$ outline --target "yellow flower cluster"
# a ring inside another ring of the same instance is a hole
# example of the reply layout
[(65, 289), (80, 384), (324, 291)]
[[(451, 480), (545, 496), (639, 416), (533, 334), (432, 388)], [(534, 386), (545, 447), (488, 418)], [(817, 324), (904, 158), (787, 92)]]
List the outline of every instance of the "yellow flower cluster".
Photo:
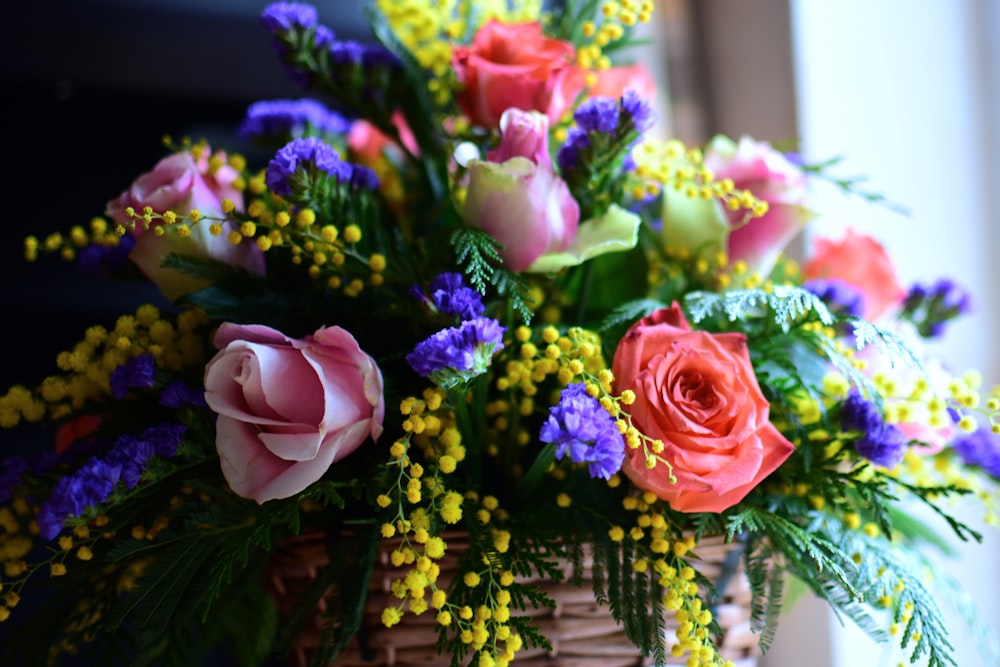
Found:
[[(406, 612), (419, 616), (432, 608), (438, 625), (452, 628), (462, 643), (479, 653), (478, 664), (486, 667), (507, 666), (522, 645), (522, 640), (509, 626), (511, 594), (508, 588), (513, 581), (513, 573), (493, 566), (494, 559), (486, 559), (482, 570), (466, 572), (463, 582), (468, 588), (483, 587), (488, 603), (475, 608), (449, 601), (446, 590), (449, 582), (441, 580), (441, 560), (450, 546), (448, 534), (431, 535), (432, 518), (452, 526), (462, 519), (465, 507), (478, 506), (467, 520), (478, 522), (480, 530), (492, 536), (492, 553), (503, 554), (509, 550), (511, 534), (501, 526), (509, 518), (493, 496), (478, 497), (473, 491), (463, 495), (446, 489), (444, 480), (466, 456), (452, 413), (444, 404), (441, 390), (429, 388), (421, 398), (409, 397), (400, 402), (405, 435), (391, 445), (389, 467), (398, 470), (394, 486), (376, 499), (378, 505), (388, 511), (388, 519), (382, 524), (381, 535), (393, 545), (389, 561), (402, 572), (391, 584), (392, 593), (401, 602), (383, 609), (382, 621), (388, 628), (401, 622)], [(434, 462), (430, 471), (410, 459), (409, 450), (414, 443), (420, 446), (426, 460)]]
[[(358, 251), (358, 245), (363, 239), (360, 225), (350, 223), (340, 227), (333, 224), (317, 224), (317, 213), (309, 208), (292, 209), (279, 197), (266, 193), (262, 173), (250, 179), (250, 192), (264, 196), (252, 199), (247, 206), (246, 214), (232, 214), (239, 220), (238, 231), (234, 230), (229, 236), (231, 242), (238, 243), (246, 239), (254, 239), (258, 247), (265, 253), (279, 247), (288, 251), (294, 264), (305, 264), (310, 277), (331, 289), (340, 291), (348, 296), (355, 297), (361, 294), (367, 286), (376, 287), (384, 284), (388, 258), (378, 253), (367, 255)], [(212, 233), (221, 233), (221, 228)]]
[[(92, 560), (94, 556), (93, 546), (100, 540), (109, 537), (99, 529), (108, 524), (108, 517), (104, 515), (97, 516), (89, 525), (78, 525), (71, 534), (62, 535), (46, 557), (30, 564), (24, 559), (33, 550), (34, 542), (31, 536), (38, 534), (38, 526), (33, 509), (23, 497), (16, 497), (10, 505), (0, 508), (0, 563), (3, 567), (3, 576), (0, 582), (0, 622), (7, 620), (12, 610), (21, 600), (21, 593), (25, 584), (36, 573), (47, 570), (51, 577), (64, 576), (74, 560), (85, 562)], [(76, 619), (68, 630), (82, 631), (96, 623), (101, 615), (100, 603), (97, 598), (79, 601)], [(57, 653), (73, 651), (75, 647), (67, 643), (56, 647)]]
[(45, 418), (58, 420), (91, 399), (110, 394), (110, 376), (118, 366), (143, 353), (152, 354), (158, 367), (176, 371), (203, 366), (207, 359), (205, 327), (208, 323), (204, 313), (198, 310), (186, 310), (175, 318), (163, 317), (156, 306), (148, 304), (139, 307), (134, 314), (120, 316), (111, 330), (97, 324), (87, 330), (83, 339), (71, 349), (58, 354), (56, 362), (62, 374), (48, 377), (33, 391), (23, 386), (14, 386), (0, 398), (0, 427), (12, 428), (22, 421), (37, 422)]
[(120, 242), (120, 235), (116, 232), (115, 228), (109, 227), (107, 220), (101, 217), (95, 217), (89, 222), (89, 229), (77, 224), (71, 228), (66, 236), (58, 232), (51, 234), (41, 241), (33, 236), (26, 237), (24, 243), (24, 255), (27, 261), (31, 262), (36, 260), (40, 252), (51, 253), (56, 253), (63, 259), (67, 261), (73, 261), (81, 249), (91, 245), (107, 247), (117, 247)]
[(711, 199), (720, 198), (731, 211), (744, 210), (747, 219), (764, 216), (768, 210), (768, 203), (755, 197), (749, 190), (737, 190), (731, 178), (716, 180), (715, 176), (703, 163), (703, 153), (698, 149), (687, 149), (681, 141), (674, 139), (666, 140), (647, 137), (633, 153), (636, 164), (634, 188), (637, 198), (658, 192), (660, 187), (670, 187), (692, 198)]
[[(677, 624), (676, 641), (671, 646), (672, 655), (676, 657), (688, 654), (687, 664), (692, 667), (715, 665), (732, 665), (720, 658), (710, 640), (709, 626), (712, 621), (712, 613), (704, 608), (694, 570), (685, 560), (697, 546), (693, 535), (676, 536), (663, 511), (663, 504), (652, 492), (644, 492), (638, 495), (627, 495), (622, 502), (625, 510), (637, 513), (633, 526), (611, 526), (608, 537), (617, 542), (628, 540), (642, 544), (650, 557), (637, 557), (632, 566), (634, 571), (641, 574), (652, 572), (664, 590), (662, 602), (666, 610), (672, 613)], [(621, 478), (617, 474), (608, 481), (613, 488), (621, 485)]]
[(645, 24), (651, 22), (654, 5), (654, 0), (613, 0), (604, 3), (601, 8), (601, 18), (597, 21), (588, 21), (582, 25), (583, 37), (589, 41), (578, 49), (577, 61), (580, 66), (588, 69), (605, 70), (611, 67), (611, 59), (603, 53), (604, 47), (617, 44), (627, 37), (630, 29), (639, 24)]

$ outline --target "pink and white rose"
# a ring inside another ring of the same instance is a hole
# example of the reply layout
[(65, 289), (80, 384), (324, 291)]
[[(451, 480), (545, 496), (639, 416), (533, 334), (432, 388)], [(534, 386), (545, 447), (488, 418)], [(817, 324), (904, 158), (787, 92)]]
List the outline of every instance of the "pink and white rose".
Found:
[[(158, 162), (153, 170), (138, 177), (128, 189), (107, 204), (106, 214), (121, 225), (127, 226), (133, 222), (125, 212), (131, 206), (139, 215), (147, 205), (156, 213), (171, 211), (183, 216), (196, 208), (202, 216), (222, 217), (222, 201), (229, 198), (238, 210), (243, 208), (242, 193), (233, 186), (239, 172), (226, 164), (210, 170), (207, 147), (202, 147), (197, 157), (189, 150), (174, 153)], [(166, 297), (172, 300), (206, 286), (205, 282), (178, 271), (161, 267), (162, 259), (171, 252), (215, 259), (260, 275), (265, 272), (264, 255), (255, 244), (249, 241), (233, 244), (228, 240), (229, 223), (225, 223), (222, 235), (214, 236), (210, 233), (208, 221), (190, 225), (190, 236), (182, 237), (167, 225), (163, 236), (153, 233), (153, 227), (163, 223), (154, 220), (149, 230), (143, 230), (141, 222), (135, 226), (136, 243), (129, 257)]]
[(511, 109), (504, 114), (501, 124), (503, 132), (500, 146), (489, 155), (501, 158), (502, 162), (471, 160), (468, 164), (469, 178), (463, 215), (465, 224), (487, 232), (504, 246), (500, 252), (505, 267), (515, 272), (526, 271), (542, 254), (565, 251), (574, 240), (578, 228), (580, 211), (565, 182), (555, 173), (548, 152), (548, 119), (540, 113)]
[(322, 477), (331, 465), (349, 455), (368, 439), (377, 440), (383, 429), (384, 407), (382, 374), (372, 358), (362, 351), (352, 335), (340, 327), (322, 328), (304, 339), (293, 339), (267, 326), (224, 323), (214, 338), (219, 351), (205, 368), (205, 401), (217, 415), (216, 444), (225, 478), (235, 493), (260, 503), (297, 494)]
[(716, 180), (732, 179), (736, 190), (749, 190), (755, 197), (769, 204), (768, 212), (759, 218), (747, 218), (746, 211), (725, 209), (729, 219), (730, 227), (726, 242), (729, 259), (746, 261), (750, 271), (765, 277), (771, 272), (781, 252), (816, 214), (807, 207), (806, 178), (805, 172), (769, 144), (744, 136), (737, 143), (722, 135), (714, 137), (704, 155), (704, 165), (715, 174)]

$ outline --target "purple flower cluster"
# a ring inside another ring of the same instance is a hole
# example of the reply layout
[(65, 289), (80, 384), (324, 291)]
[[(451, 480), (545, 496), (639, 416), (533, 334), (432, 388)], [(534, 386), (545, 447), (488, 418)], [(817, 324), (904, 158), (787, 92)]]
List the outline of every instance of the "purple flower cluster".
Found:
[(142, 354), (118, 366), (110, 375), (110, 383), (112, 394), (116, 399), (123, 399), (132, 388), (148, 388), (154, 386), (155, 360), (153, 354)]
[[(261, 14), (261, 23), (275, 37), (275, 47), (279, 54), (286, 55), (290, 49), (308, 49), (312, 60), (320, 60), (325, 56), (329, 58), (331, 79), (354, 86), (358, 81), (366, 82), (369, 77), (379, 71), (395, 72), (401, 70), (402, 64), (392, 52), (381, 46), (364, 44), (351, 40), (336, 40), (335, 35), (327, 26), (319, 24), (316, 10), (311, 6), (299, 3), (280, 2), (269, 5)], [(309, 83), (311, 74), (292, 59), (285, 63), (290, 78), (304, 85)], [(356, 76), (360, 70), (363, 76)]]
[(929, 287), (916, 282), (910, 289), (903, 302), (902, 318), (909, 320), (915, 324), (919, 333), (925, 337), (934, 338), (941, 335), (947, 322), (971, 311), (971, 299), (967, 292), (949, 279), (940, 279)]
[(239, 135), (245, 138), (298, 137), (311, 131), (339, 134), (347, 132), (350, 127), (350, 122), (338, 113), (328, 109), (318, 101), (310, 99), (291, 100), (285, 99), (257, 101), (248, 108), (244, 119), (239, 129)]
[(657, 115), (647, 100), (634, 90), (626, 90), (621, 99), (622, 115), (626, 124), (631, 124), (633, 130), (641, 135), (651, 128), (657, 120)]
[(445, 315), (454, 315), (463, 320), (469, 320), (481, 316), (485, 310), (481, 294), (465, 284), (462, 273), (447, 272), (439, 275), (432, 280), (428, 288), (429, 295), (425, 295), (416, 284), (410, 291), (410, 295), (422, 300), (434, 309)]
[(605, 147), (612, 151), (630, 147), (639, 137), (655, 123), (656, 114), (645, 99), (633, 90), (627, 90), (619, 100), (610, 97), (596, 96), (582, 102), (574, 113), (574, 124), (567, 132), (567, 137), (557, 154), (557, 162), (563, 172), (575, 169), (586, 162), (592, 150)]
[(444, 388), (451, 388), (483, 373), (489, 366), (495, 353), (503, 349), (503, 337), (505, 329), (495, 318), (477, 317), (463, 322), (459, 326), (443, 329), (417, 344), (412, 352), (406, 356), (406, 361), (419, 375), (430, 378)]
[(126, 435), (119, 437), (104, 458), (92, 457), (74, 472), (60, 479), (56, 484), (48, 500), (41, 505), (38, 514), (38, 522), (41, 535), (50, 540), (58, 535), (64, 522), (68, 517), (81, 515), (87, 508), (107, 500), (120, 481), (130, 490), (137, 485), (152, 456), (173, 457), (185, 433), (185, 426), (170, 422), (148, 428), (140, 436)]
[(596, 399), (588, 395), (584, 383), (572, 383), (562, 391), (559, 403), (550, 409), (549, 417), (541, 428), (539, 439), (543, 442), (556, 444), (556, 457), (562, 459), (568, 454), (574, 463), (588, 463), (588, 470), (592, 478), (600, 477), (606, 480), (619, 471), (624, 460), (625, 450), (624, 441), (614, 419), (599, 403)]
[(161, 394), (159, 400), (159, 405), (169, 408), (175, 409), (186, 406), (201, 407), (207, 406), (204, 396), (204, 387), (191, 387), (181, 381), (175, 381), (168, 385)]
[(276, 194), (286, 196), (305, 191), (317, 176), (324, 175), (335, 178), (337, 182), (365, 189), (375, 189), (378, 185), (378, 179), (372, 170), (360, 165), (355, 165), (342, 161), (335, 149), (317, 137), (294, 139), (279, 150), (269, 163), (265, 175), (266, 184)]
[(803, 288), (814, 294), (827, 304), (831, 310), (847, 316), (861, 317), (865, 309), (865, 300), (862, 292), (849, 283), (840, 279), (814, 279), (804, 283)]
[(111, 273), (126, 263), (136, 241), (134, 234), (126, 234), (119, 238), (118, 244), (112, 246), (91, 244), (80, 250), (76, 262), (78, 267), (82, 272), (94, 275)]
[(618, 101), (611, 97), (596, 96), (588, 99), (580, 104), (574, 115), (574, 120), (578, 128), (586, 132), (592, 132), (611, 133), (617, 131), (619, 124), (619, 116), (620, 110)]
[(988, 427), (981, 426), (979, 429), (956, 440), (952, 445), (955, 451), (966, 465), (982, 468), (986, 472), (996, 479), (1000, 479), (1000, 438)]
[(841, 425), (844, 430), (856, 431), (860, 434), (854, 445), (857, 452), (875, 464), (890, 469), (898, 465), (904, 457), (908, 444), (906, 436), (897, 426), (884, 422), (876, 406), (870, 401), (861, 396), (856, 390), (852, 390), (844, 401), (841, 410)]
[(0, 503), (5, 503), (11, 500), (14, 488), (21, 483), (23, 474), (29, 470), (29, 466), (27, 461), (24, 457), (17, 455), (12, 455), (0, 462)]
[(264, 9), (260, 18), (263, 25), (267, 30), (273, 33), (281, 33), (296, 30), (304, 30), (316, 27), (318, 20), (318, 15), (314, 6), (305, 3), (289, 2), (277, 2), (271, 4)]

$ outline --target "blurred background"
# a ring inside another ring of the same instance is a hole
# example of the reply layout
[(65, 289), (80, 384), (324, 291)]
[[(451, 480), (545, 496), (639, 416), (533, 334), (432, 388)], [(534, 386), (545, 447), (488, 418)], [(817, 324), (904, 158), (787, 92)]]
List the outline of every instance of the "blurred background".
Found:
[[(944, 345), (934, 349), (955, 372), (980, 368), (988, 386), (1000, 381), (1000, 360), (993, 336), (1000, 322), (994, 291), (1000, 277), (1000, 239), (993, 219), (1000, 185), (1000, 4), (992, 0), (838, 0), (658, 0), (652, 42), (640, 56), (664, 83), (660, 131), (697, 146), (719, 132), (735, 138), (747, 134), (785, 146), (796, 145), (808, 164), (843, 156), (837, 177), (869, 177), (864, 187), (909, 210), (908, 216), (818, 184), (813, 194), (820, 216), (806, 234), (839, 236), (847, 224), (876, 236), (889, 248), (904, 283), (950, 277), (974, 293), (976, 312), (953, 326)], [(23, 238), (84, 224), (166, 153), (161, 136), (201, 138), (247, 155), (253, 165), (267, 160), (236, 139), (234, 132), (247, 106), (258, 99), (301, 96), (300, 89), (286, 81), (257, 18), (267, 0), (51, 0), (45, 3), (17, 3), (6, 11), (5, 37), (0, 42), (0, 88), (4, 99), (6, 174), (0, 186), (7, 211), (0, 232), (0, 304), (8, 350), (0, 369), (0, 385), (35, 382), (54, 370), (55, 353), (74, 344), (88, 325), (113, 322), (117, 315), (160, 297), (143, 284), (110, 286), (104, 279), (81, 276), (72, 265), (48, 256), (31, 265), (22, 259)], [(890, 648), (876, 645), (852, 627), (843, 628), (823, 604), (807, 598), (791, 606), (763, 667), (892, 667), (905, 660)], [(959, 578), (973, 594), (985, 619), (1000, 629), (1000, 547), (994, 530), (986, 527), (986, 548), (960, 548), (959, 559), (942, 561), (940, 571)], [(342, 36), (367, 39), (361, 1), (316, 0), (321, 20)], [(961, 618), (951, 619), (960, 667), (985, 666)], [(0, 431), (0, 447), (26, 436)], [(980, 527), (975, 513), (964, 518)], [(804, 242), (790, 251), (802, 255)]]

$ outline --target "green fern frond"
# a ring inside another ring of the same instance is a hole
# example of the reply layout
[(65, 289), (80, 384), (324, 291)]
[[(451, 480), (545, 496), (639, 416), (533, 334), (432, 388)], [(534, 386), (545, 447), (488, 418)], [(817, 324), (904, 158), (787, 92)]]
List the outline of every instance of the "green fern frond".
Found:
[(461, 227), (452, 233), (450, 241), (455, 250), (457, 263), (461, 266), (472, 287), (481, 293), (485, 294), (487, 285), (493, 277), (495, 266), (501, 262), (499, 252), (500, 244), (491, 236), (482, 230), (465, 227)]
[(638, 299), (640, 300), (631, 301), (621, 305), (612, 310), (604, 319), (598, 327), (598, 332), (603, 333), (617, 326), (633, 322), (638, 319), (642, 318), (659, 309), (668, 305), (656, 299)]
[(685, 297), (684, 304), (694, 322), (698, 323), (714, 315), (723, 315), (732, 322), (746, 319), (765, 308), (773, 313), (773, 320), (784, 332), (788, 332), (793, 322), (800, 317), (812, 311), (824, 325), (831, 325), (834, 321), (834, 317), (821, 299), (811, 292), (800, 287), (777, 285), (770, 291), (759, 289), (734, 290), (722, 293), (692, 292)]
[(907, 344), (898, 334), (881, 328), (861, 318), (853, 318), (849, 321), (853, 327), (853, 333), (856, 340), (857, 349), (860, 350), (873, 344), (875, 345), (888, 356), (890, 363), (894, 366), (897, 361), (902, 361), (909, 364), (923, 372), (924, 368), (921, 361)]

